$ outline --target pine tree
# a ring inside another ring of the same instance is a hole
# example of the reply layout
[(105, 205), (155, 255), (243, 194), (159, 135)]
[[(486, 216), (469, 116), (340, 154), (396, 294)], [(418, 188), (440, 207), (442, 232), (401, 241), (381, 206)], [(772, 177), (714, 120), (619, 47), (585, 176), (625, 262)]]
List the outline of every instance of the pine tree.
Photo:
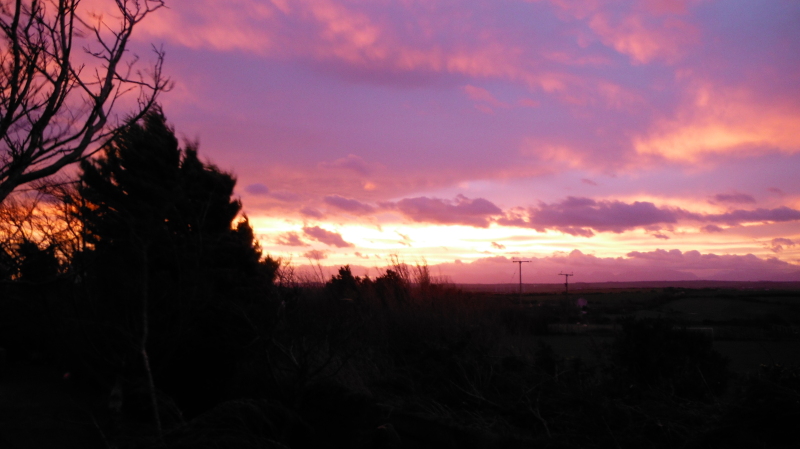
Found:
[(173, 388), (183, 399), (198, 395), (186, 377), (194, 379), (206, 389), (218, 387), (233, 361), (229, 359), (250, 336), (245, 334), (241, 312), (263, 300), (272, 282), (277, 264), (270, 258), (263, 259), (247, 217), (237, 222), (242, 206), (233, 196), (236, 180), (233, 175), (199, 159), (196, 144), (182, 149), (160, 109), (156, 109), (138, 122), (132, 123), (116, 138), (107, 144), (98, 158), (82, 163), (79, 190), (85, 203), (80, 212), (90, 249), (89, 288), (97, 306), (118, 328), (116, 351), (123, 352), (130, 341), (140, 341), (138, 347), (150, 346), (153, 364), (167, 387)]

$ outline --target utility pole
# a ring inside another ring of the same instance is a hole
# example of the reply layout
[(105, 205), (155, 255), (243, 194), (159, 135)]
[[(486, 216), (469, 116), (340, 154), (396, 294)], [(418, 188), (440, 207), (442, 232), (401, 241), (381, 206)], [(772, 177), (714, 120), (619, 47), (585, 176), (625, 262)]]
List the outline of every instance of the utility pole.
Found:
[(565, 276), (565, 295), (568, 295), (568, 277), (575, 275), (572, 273), (566, 273), (560, 272), (559, 275), (561, 275)]
[(512, 260), (512, 263), (518, 263), (519, 265), (519, 295), (521, 299), (522, 293), (522, 282), (521, 269), (522, 263), (527, 263), (532, 262), (529, 260)]

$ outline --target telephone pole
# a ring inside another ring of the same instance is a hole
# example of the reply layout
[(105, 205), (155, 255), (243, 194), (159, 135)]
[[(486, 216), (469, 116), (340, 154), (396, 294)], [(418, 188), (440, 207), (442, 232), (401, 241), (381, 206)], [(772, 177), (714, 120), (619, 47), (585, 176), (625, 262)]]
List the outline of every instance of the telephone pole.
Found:
[(519, 295), (521, 299), (522, 293), (522, 282), (521, 269), (522, 263), (527, 263), (532, 262), (529, 260), (512, 260), (512, 263), (518, 263), (519, 265)]
[(574, 276), (574, 274), (572, 273), (566, 273), (560, 272), (559, 275), (561, 275), (565, 276), (565, 295), (568, 295), (568, 277), (570, 276)]

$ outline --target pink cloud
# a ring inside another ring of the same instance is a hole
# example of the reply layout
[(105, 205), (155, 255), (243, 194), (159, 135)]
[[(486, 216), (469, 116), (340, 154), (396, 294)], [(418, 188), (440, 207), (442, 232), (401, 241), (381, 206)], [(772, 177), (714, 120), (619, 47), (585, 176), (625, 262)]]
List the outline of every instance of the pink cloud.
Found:
[(491, 244), (492, 248), (500, 250), (502, 250), (506, 248), (506, 246), (502, 244), (495, 242), (491, 242)]
[(317, 261), (321, 260), (326, 259), (328, 258), (328, 254), (326, 251), (316, 250), (311, 250), (302, 254), (302, 257), (313, 260)]
[[(555, 284), (564, 281), (556, 275), (562, 271), (575, 272), (571, 282), (625, 282), (694, 280), (749, 281), (767, 280), (782, 281), (800, 281), (800, 266), (770, 258), (764, 259), (751, 255), (731, 255), (703, 254), (697, 251), (688, 251), (656, 249), (652, 251), (633, 251), (622, 257), (600, 257), (575, 250), (568, 253), (558, 253), (544, 257), (526, 257), (533, 262), (523, 267), (523, 283), (548, 283)], [(516, 269), (509, 258), (496, 256), (479, 259), (469, 263), (458, 262), (441, 264), (433, 267), (457, 283), (497, 283), (501, 279), (508, 279)]]
[(450, 201), (437, 198), (420, 197), (404, 199), (392, 204), (385, 204), (386, 207), (395, 208), (413, 221), (442, 224), (457, 224), (484, 228), (489, 226), (491, 217), (502, 213), (501, 209), (489, 201), (482, 198), (470, 199), (458, 194), (454, 201)]
[(342, 238), (341, 234), (323, 229), (318, 226), (310, 227), (307, 226), (303, 228), (303, 232), (307, 237), (325, 244), (329, 246), (334, 246), (339, 248), (354, 247), (352, 243), (347, 242)]

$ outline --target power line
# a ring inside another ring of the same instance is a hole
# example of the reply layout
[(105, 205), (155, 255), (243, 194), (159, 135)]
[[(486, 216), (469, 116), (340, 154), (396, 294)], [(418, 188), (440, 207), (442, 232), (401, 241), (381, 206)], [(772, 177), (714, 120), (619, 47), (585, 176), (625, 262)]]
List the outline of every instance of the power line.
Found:
[(568, 295), (568, 277), (570, 276), (574, 276), (574, 274), (572, 273), (566, 273), (560, 272), (559, 275), (560, 277), (561, 275), (565, 276), (565, 294)]
[(512, 260), (512, 263), (518, 263), (519, 265), (519, 295), (521, 299), (522, 293), (522, 275), (521, 271), (522, 263), (527, 263), (532, 262), (529, 260)]

